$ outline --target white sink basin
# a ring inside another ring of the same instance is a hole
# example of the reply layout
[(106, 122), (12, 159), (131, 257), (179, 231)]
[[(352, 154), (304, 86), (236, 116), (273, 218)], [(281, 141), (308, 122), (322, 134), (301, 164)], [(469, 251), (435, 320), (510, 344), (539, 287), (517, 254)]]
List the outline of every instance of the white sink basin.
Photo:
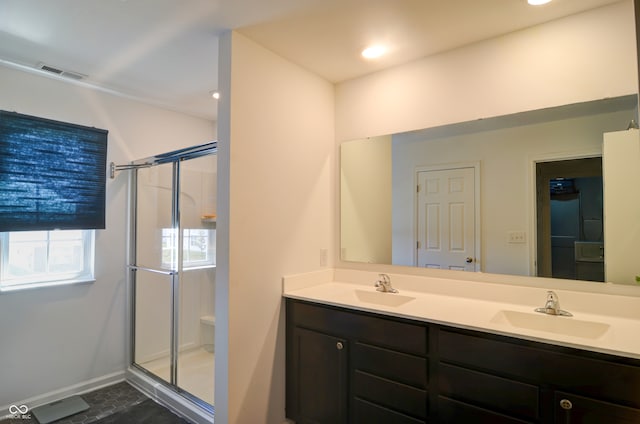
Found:
[(505, 310), (499, 312), (492, 318), (491, 322), (499, 324), (508, 325), (516, 328), (547, 332), (551, 333), (590, 339), (596, 339), (600, 338), (606, 334), (610, 327), (608, 324), (590, 321), (578, 320), (572, 317), (556, 316), (532, 312), (530, 313)]
[(371, 304), (395, 307), (403, 305), (415, 299), (414, 297), (407, 296), (394, 293), (386, 293), (375, 291), (355, 290), (355, 295), (358, 301)]

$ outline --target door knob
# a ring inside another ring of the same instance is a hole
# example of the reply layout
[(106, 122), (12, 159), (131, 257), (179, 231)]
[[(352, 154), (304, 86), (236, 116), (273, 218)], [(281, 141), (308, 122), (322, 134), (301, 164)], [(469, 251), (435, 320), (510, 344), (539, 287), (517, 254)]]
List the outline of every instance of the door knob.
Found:
[(338, 350), (342, 350), (344, 347), (342, 342), (338, 342), (336, 343), (336, 347)]
[(471, 263), (473, 262), (473, 258), (471, 257), (467, 257), (465, 260), (466, 263)]
[(562, 409), (568, 410), (572, 409), (572, 403), (571, 401), (566, 399), (562, 399), (560, 402), (560, 405)]

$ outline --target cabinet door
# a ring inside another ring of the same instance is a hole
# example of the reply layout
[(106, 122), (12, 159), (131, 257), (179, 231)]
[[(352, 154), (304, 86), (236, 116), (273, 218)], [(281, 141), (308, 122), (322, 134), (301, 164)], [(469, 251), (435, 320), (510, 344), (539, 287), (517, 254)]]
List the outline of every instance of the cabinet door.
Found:
[(290, 382), (293, 386), (288, 405), (288, 415), (299, 424), (338, 424), (347, 423), (347, 403), (348, 353), (346, 340), (322, 333), (295, 327), (292, 332), (291, 358), (289, 366)]
[(636, 424), (640, 423), (640, 410), (580, 396), (559, 392), (555, 392), (555, 423), (560, 424)]

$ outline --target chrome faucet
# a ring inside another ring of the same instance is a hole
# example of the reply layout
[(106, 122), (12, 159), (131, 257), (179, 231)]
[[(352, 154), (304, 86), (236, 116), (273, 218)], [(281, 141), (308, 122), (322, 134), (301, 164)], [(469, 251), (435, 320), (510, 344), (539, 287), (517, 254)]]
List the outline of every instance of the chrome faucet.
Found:
[(388, 293), (398, 293), (398, 290), (392, 287), (390, 277), (386, 274), (379, 274), (380, 280), (379, 280), (375, 282), (375, 286), (377, 289), (377, 291)]
[(572, 316), (572, 314), (568, 312), (561, 309), (558, 297), (556, 293), (552, 291), (547, 291), (547, 298), (544, 307), (535, 309), (535, 312), (545, 313), (551, 315), (568, 316)]

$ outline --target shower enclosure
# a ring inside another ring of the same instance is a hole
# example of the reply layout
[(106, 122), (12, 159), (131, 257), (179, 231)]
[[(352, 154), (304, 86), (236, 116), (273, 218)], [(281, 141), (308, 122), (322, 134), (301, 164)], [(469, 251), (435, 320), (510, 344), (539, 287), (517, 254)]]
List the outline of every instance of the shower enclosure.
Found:
[(214, 293), (216, 260), (216, 158), (217, 146), (214, 142), (135, 161), (129, 165), (117, 166), (114, 170), (130, 169), (130, 204), (129, 277), (132, 301), (131, 322), (132, 367), (171, 389), (200, 407), (212, 412), (214, 391)]

